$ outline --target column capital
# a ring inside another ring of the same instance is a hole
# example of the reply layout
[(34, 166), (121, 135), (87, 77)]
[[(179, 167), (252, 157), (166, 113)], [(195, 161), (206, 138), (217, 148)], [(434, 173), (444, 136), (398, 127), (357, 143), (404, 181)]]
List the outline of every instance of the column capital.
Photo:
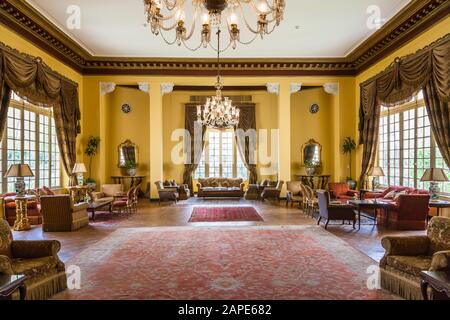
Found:
[(174, 91), (173, 90), (175, 85), (174, 83), (161, 83), (160, 86), (161, 91), (161, 95), (163, 96), (167, 94), (169, 94)]
[(105, 95), (113, 92), (114, 90), (115, 92), (116, 84), (112, 82), (100, 82), (100, 91), (101, 95)]
[(301, 91), (302, 87), (302, 83), (291, 83), (290, 88), (291, 90), (291, 94), (293, 94)]
[(339, 83), (327, 83), (323, 85), (325, 92), (334, 96), (338, 96), (339, 94)]
[(149, 83), (141, 82), (139, 84), (138, 82), (139, 90), (140, 90), (144, 92), (149, 93), (150, 89), (150, 85)]
[(273, 94), (279, 95), (280, 91), (280, 83), (267, 83), (266, 85), (268, 93)]

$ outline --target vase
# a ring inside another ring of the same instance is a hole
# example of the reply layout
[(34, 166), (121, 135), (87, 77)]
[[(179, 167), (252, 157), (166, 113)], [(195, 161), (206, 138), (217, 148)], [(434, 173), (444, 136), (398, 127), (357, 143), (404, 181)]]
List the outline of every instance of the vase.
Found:
[(305, 170), (307, 175), (309, 176), (313, 176), (315, 173), (315, 168), (313, 167), (306, 167)]
[(346, 182), (350, 190), (356, 190), (357, 186), (357, 182), (353, 180), (347, 180), (347, 182)]
[(132, 169), (128, 169), (126, 170), (127, 174), (127, 175), (132, 177), (136, 176), (137, 170), (136, 168)]

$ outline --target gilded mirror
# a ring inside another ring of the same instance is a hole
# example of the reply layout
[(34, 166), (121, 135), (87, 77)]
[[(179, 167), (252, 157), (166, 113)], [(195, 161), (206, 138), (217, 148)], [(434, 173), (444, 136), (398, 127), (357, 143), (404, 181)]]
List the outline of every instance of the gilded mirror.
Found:
[(127, 162), (130, 162), (138, 164), (139, 160), (139, 151), (137, 145), (130, 141), (131, 140), (126, 140), (125, 142), (119, 145), (118, 150), (118, 156), (119, 160), (118, 165), (121, 168), (125, 166)]
[(303, 164), (308, 163), (312, 163), (316, 164), (320, 166), (322, 163), (322, 146), (317, 142), (313, 139), (311, 139), (303, 146), (302, 151), (302, 156)]

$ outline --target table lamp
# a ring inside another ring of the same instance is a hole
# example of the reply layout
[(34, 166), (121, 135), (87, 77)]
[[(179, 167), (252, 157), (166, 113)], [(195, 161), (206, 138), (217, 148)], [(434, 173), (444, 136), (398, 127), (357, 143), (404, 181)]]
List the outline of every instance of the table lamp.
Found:
[(439, 198), (440, 191), (439, 182), (447, 182), (449, 181), (447, 176), (444, 170), (442, 169), (434, 168), (430, 168), (432, 169), (427, 169), (422, 178), (421, 179), (422, 182), (430, 182), (430, 188), (429, 190), (431, 195), (431, 199), (434, 200), (438, 200)]
[(374, 192), (379, 186), (379, 178), (385, 176), (383, 169), (380, 167), (372, 167), (372, 168), (367, 175), (373, 177), (372, 187)]
[(6, 173), (5, 177), (10, 178), (16, 178), (15, 189), (18, 197), (23, 197), (25, 194), (25, 185), (24, 178), (27, 177), (34, 177), (34, 175), (30, 168), (28, 164), (12, 164)]
[(77, 179), (79, 187), (84, 185), (84, 173), (88, 172), (87, 171), (85, 166), (84, 163), (76, 163), (74, 167), (72, 172), (73, 174), (77, 174)]

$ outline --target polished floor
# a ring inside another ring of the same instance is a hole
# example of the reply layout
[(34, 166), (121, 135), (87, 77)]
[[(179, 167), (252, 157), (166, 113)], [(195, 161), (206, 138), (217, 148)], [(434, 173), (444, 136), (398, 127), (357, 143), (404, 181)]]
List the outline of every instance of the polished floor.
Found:
[[(119, 228), (157, 227), (168, 226), (192, 226), (196, 227), (215, 226), (227, 227), (263, 225), (313, 225), (318, 224), (316, 220), (306, 216), (299, 208), (286, 208), (284, 202), (263, 203), (258, 201), (234, 200), (204, 200), (193, 198), (176, 205), (172, 203), (165, 203), (160, 206), (156, 203), (151, 203), (145, 200), (141, 200), (137, 213), (130, 216), (105, 213), (98, 213), (95, 221), (91, 221), (90, 225), (78, 231), (69, 233), (43, 233), (41, 226), (34, 226), (32, 230), (24, 232), (14, 232), (14, 239), (21, 240), (54, 239), (60, 241), (62, 245), (60, 256), (63, 261), (67, 261), (90, 246), (106, 237)], [(329, 225), (328, 231), (340, 238), (376, 261), (382, 258), (384, 251), (380, 243), (383, 236), (391, 235), (420, 235), (426, 232), (403, 232), (387, 230), (374, 226), (372, 221), (366, 220), (360, 230), (355, 230), (349, 225), (342, 225), (342, 222)], [(194, 206), (234, 206), (232, 205), (249, 206), (254, 206), (263, 218), (265, 222), (188, 223)]]

